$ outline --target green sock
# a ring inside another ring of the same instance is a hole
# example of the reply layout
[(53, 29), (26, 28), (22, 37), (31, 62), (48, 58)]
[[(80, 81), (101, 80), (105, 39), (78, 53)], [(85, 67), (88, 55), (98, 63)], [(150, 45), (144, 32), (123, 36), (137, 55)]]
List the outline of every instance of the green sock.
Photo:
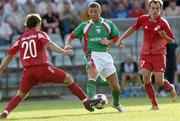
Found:
[(101, 78), (103, 77), (99, 76), (98, 75), (97, 81), (99, 85), (107, 85), (108, 84), (107, 80)]
[(113, 100), (113, 104), (114, 106), (118, 106), (119, 104), (120, 91), (112, 91)]
[(96, 93), (96, 81), (92, 80), (88, 80), (87, 85), (87, 94), (89, 98), (93, 98), (93, 97)]

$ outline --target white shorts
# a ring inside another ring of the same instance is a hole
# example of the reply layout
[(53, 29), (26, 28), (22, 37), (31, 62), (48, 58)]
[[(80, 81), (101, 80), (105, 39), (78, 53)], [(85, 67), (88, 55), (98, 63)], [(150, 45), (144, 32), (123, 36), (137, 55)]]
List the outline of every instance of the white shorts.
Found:
[(91, 57), (93, 60), (97, 70), (98, 74), (99, 75), (100, 75), (104, 78), (106, 78), (112, 74), (116, 72), (116, 69), (114, 65), (114, 61), (111, 55), (107, 52), (92, 52)]

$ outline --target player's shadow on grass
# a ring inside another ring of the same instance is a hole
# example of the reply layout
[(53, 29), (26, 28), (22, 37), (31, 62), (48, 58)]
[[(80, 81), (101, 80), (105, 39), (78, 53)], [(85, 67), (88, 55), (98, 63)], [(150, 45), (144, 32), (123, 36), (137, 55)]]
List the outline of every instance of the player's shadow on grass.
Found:
[(53, 118), (68, 117), (74, 117), (85, 116), (96, 115), (100, 115), (113, 114), (117, 114), (115, 113), (119, 114), (117, 113), (122, 114), (118, 112), (103, 112), (101, 113), (92, 113), (86, 114), (88, 113), (82, 114), (68, 114), (62, 115), (48, 116), (33, 117), (29, 117), (17, 118), (7, 119), (7, 121), (10, 120), (8, 121), (15, 120), (21, 120), (36, 119), (49, 119)]

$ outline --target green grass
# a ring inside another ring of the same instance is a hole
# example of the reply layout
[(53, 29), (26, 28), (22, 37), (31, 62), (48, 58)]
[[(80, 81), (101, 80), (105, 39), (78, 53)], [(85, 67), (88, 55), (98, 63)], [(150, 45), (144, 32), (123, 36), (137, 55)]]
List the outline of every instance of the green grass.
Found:
[[(168, 98), (158, 98), (160, 105), (160, 110), (156, 111), (150, 111), (151, 106), (149, 102), (148, 98), (129, 98), (125, 99), (121, 99), (121, 102), (125, 107), (127, 111), (123, 113), (120, 113), (111, 107), (111, 102), (109, 99), (109, 106), (104, 109), (100, 110), (96, 109), (95, 112), (91, 113), (85, 110), (80, 102), (76, 100), (68, 101), (57, 100), (47, 101), (41, 100), (43, 101), (25, 101), (17, 108), (10, 114), (7, 120), (20, 121), (180, 121), (180, 99), (178, 99), (176, 103), (171, 103), (171, 100)], [(1, 111), (5, 107), (6, 103), (0, 103), (0, 107)]]

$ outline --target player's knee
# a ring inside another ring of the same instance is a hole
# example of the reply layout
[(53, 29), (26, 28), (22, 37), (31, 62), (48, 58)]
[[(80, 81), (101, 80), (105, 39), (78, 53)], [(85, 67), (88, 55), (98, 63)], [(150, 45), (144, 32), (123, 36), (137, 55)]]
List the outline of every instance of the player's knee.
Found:
[(143, 80), (144, 84), (149, 84), (150, 82), (150, 80)]
[(150, 83), (150, 77), (148, 76), (143, 76), (143, 82), (146, 84)]
[(151, 78), (148, 76), (143, 76), (143, 80), (146, 81), (147, 81)]
[(74, 81), (71, 75), (70, 74), (66, 74), (66, 77), (64, 81), (64, 84), (67, 86), (72, 85), (70, 84), (74, 83)]
[(89, 79), (97, 80), (97, 75), (95, 74), (89, 74), (88, 78), (89, 76)]
[(86, 71), (88, 72), (88, 77), (91, 78), (95, 79), (96, 80), (98, 76), (96, 70), (94, 68), (90, 68)]
[(24, 93), (20, 91), (18, 91), (17, 94), (19, 96), (23, 99), (25, 99), (28, 95), (28, 93)]
[(120, 88), (119, 84), (115, 84), (117, 85), (111, 85), (112, 90), (115, 91), (119, 91), (120, 89)]
[(163, 85), (163, 81), (162, 80), (158, 80), (157, 79), (156, 84), (158, 87), (162, 87)]
[(95, 73), (89, 73), (88, 76), (88, 78), (93, 80), (97, 80), (97, 79), (99, 76)]

